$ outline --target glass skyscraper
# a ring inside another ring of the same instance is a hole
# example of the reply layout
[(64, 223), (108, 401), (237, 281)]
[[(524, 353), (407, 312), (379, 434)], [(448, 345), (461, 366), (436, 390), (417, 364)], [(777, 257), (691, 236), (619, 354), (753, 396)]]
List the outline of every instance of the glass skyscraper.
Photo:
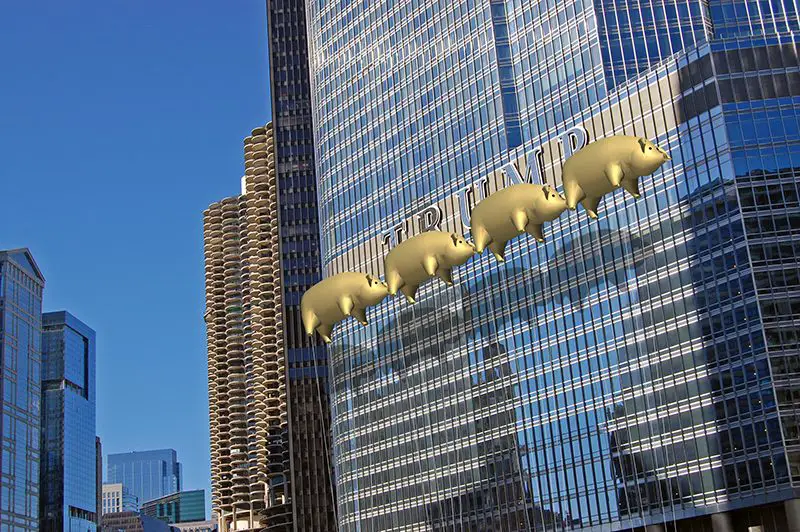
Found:
[(109, 454), (107, 458), (107, 473), (106, 484), (121, 483), (137, 498), (140, 506), (151, 500), (180, 491), (182, 487), (182, 468), (177, 459), (176, 451), (172, 449), (160, 449), (156, 450)]
[(0, 457), (0, 530), (38, 530), (39, 502), (40, 428), (42, 294), (45, 281), (29, 250), (25, 249), (0, 251), (0, 352), (2, 379), (0, 383), (2, 418), (0, 422), (2, 437), (2, 453)]
[(45, 313), (42, 317), (42, 394), (40, 488), (40, 526), (42, 530), (63, 531), (94, 531), (97, 527), (97, 456), (95, 416), (96, 393), (95, 389), (96, 347), (95, 331), (66, 311)]
[(797, 55), (798, 3), (782, 0), (444, 0), (349, 2), (310, 0), (307, 9), (323, 271), (383, 274), (382, 256), (398, 241), (432, 227), (469, 234), (469, 209), (488, 193), (515, 182), (545, 182), (560, 188), (562, 160), (586, 142), (615, 134), (646, 136), (671, 153), (672, 161), (641, 182), (643, 197), (637, 201), (621, 191), (605, 196), (595, 222), (580, 207), (546, 226), (543, 245), (524, 235), (509, 244), (504, 265), (485, 254), (457, 270), (453, 288), (434, 281), (422, 287), (413, 306), (398, 296), (369, 311), (369, 327), (348, 320), (336, 331), (331, 353), (331, 401), (339, 530), (449, 530), (630, 529), (643, 526), (704, 530), (783, 530), (800, 526), (800, 428), (799, 421), (800, 239), (800, 63)]

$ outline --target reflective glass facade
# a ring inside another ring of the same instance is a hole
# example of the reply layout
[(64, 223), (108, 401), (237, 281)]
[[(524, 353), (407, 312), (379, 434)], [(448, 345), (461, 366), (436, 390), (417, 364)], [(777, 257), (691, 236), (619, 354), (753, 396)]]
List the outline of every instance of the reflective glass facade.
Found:
[[(275, 144), (280, 230), (281, 275), (284, 299), (284, 323), (283, 332), (288, 364), (288, 384), (292, 466), (290, 485), (293, 524), (296, 530), (335, 530), (330, 429), (330, 414), (327, 357), (327, 351), (321, 341), (304, 335), (300, 313), (300, 298), (307, 289), (321, 279), (321, 265), (313, 132), (306, 16), (306, 2), (302, 0), (267, 0), (272, 117)], [(265, 515), (280, 511), (267, 509)]]
[(522, 178), (561, 187), (560, 166), (584, 131), (590, 141), (614, 134), (644, 135), (671, 153), (672, 161), (641, 182), (640, 201), (619, 190), (602, 201), (597, 222), (579, 208), (546, 227), (544, 245), (523, 236), (509, 244), (504, 265), (485, 255), (458, 269), (451, 289), (436, 281), (423, 285), (413, 306), (396, 297), (371, 310), (367, 328), (348, 321), (336, 332), (332, 352), (332, 403), (338, 518), (341, 530), (440, 530), (623, 529), (679, 521), (706, 530), (712, 513), (733, 512), (737, 524), (780, 530), (788, 525), (781, 501), (792, 500), (800, 474), (793, 374), (800, 370), (798, 355), (800, 212), (798, 201), (800, 73), (794, 33), (798, 28), (797, 4), (779, 1), (571, 0), (458, 0), (343, 2), (313, 0), (308, 5), (324, 274), (350, 270), (382, 274), (382, 257), (398, 240), (420, 232), (432, 217), (440, 229), (468, 233), (469, 208), (486, 193)]
[(96, 343), (95, 331), (66, 311), (45, 313), (42, 317), (42, 396), (40, 494), (40, 525), (42, 530), (93, 531), (97, 529), (97, 476), (95, 410), (96, 399), (95, 378)]
[(136, 496), (140, 506), (144, 503), (159, 497), (180, 491), (182, 486), (182, 470), (181, 465), (177, 460), (176, 450), (171, 449), (159, 449), (161, 450), (142, 451), (113, 454), (108, 454), (106, 483), (122, 483), (132, 494)]
[(38, 530), (39, 495), (41, 366), (41, 310), (44, 279), (29, 251), (25, 249), (0, 251), (0, 351), (2, 379), (0, 385), (2, 418), (0, 422), (0, 432), (2, 436), (2, 453), (0, 457), (0, 531), (21, 530)]

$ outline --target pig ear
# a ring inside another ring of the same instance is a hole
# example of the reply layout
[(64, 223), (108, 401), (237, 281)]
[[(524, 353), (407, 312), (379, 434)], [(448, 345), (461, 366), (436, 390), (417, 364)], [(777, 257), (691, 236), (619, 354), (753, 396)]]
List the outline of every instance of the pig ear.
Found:
[(367, 274), (366, 277), (368, 283), (371, 284), (372, 284), (373, 280), (373, 277), (369, 274)]
[(643, 138), (639, 138), (638, 141), (638, 142), (643, 153), (645, 153), (647, 142), (647, 140)]
[(550, 192), (550, 187), (549, 185), (545, 185), (542, 187), (542, 191), (546, 199), (547, 197), (548, 199)]
[(451, 233), (451, 239), (454, 245), (457, 245), (458, 240), (459, 236), (454, 233)]

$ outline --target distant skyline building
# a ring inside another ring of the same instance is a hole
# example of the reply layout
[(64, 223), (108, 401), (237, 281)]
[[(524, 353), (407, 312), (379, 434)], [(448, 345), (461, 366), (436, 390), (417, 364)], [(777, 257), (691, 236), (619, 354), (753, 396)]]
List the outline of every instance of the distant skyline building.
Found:
[(673, 160), (640, 181), (640, 199), (621, 189), (603, 198), (595, 221), (580, 206), (545, 226), (542, 244), (525, 234), (507, 244), (504, 264), (485, 253), (454, 272), (454, 287), (435, 280), (422, 286), (413, 306), (398, 296), (368, 310), (368, 327), (348, 319), (338, 326), (331, 347), (331, 395), (339, 530), (629, 530), (800, 531), (800, 189), (800, 25), (797, 2), (572, 0), (532, 2), (518, 0), (378, 2), (307, 2), (307, 13), (323, 269), (327, 276), (348, 270), (383, 275), (383, 257), (399, 242), (430, 228), (470, 235), (470, 209), (487, 194), (517, 182), (548, 184), (562, 191), (562, 163), (585, 143), (616, 134), (646, 137), (669, 152)]
[[(256, 129), (245, 140), (245, 175), (242, 181), (242, 194), (213, 204), (204, 213), (209, 390), (213, 511), (222, 532), (266, 528), (271, 531), (308, 530), (329, 530), (333, 523), (326, 515), (332, 505), (326, 448), (328, 425), (324, 383), (317, 380), (325, 375), (315, 369), (324, 358), (324, 348), (318, 346), (308, 351), (296, 311), (300, 293), (295, 283), (312, 282), (316, 249), (308, 226), (301, 220), (314, 208), (308, 189), (288, 184), (282, 189), (276, 177), (275, 144), (271, 125)], [(279, 207), (279, 190), (306, 198), (303, 209)], [(299, 362), (305, 356), (305, 367), (286, 367), (290, 354)], [(291, 257), (281, 269), (282, 252)], [(292, 300), (292, 308), (284, 308), (283, 301)], [(326, 479), (327, 485), (319, 486), (320, 479)], [(288, 265), (303, 262), (303, 268)]]
[(182, 467), (177, 458), (177, 452), (173, 449), (160, 449), (156, 450), (109, 454), (107, 458), (107, 468), (106, 483), (122, 483), (137, 497), (140, 506), (145, 502), (180, 491), (182, 487)]
[(205, 505), (205, 490), (196, 490), (184, 491), (165, 496), (143, 503), (140, 510), (142, 514), (160, 519), (170, 524), (203, 521), (206, 519)]
[(36, 531), (39, 527), (39, 482), (41, 415), (40, 408), (41, 398), (42, 348), (42, 294), (46, 282), (29, 249), (0, 250), (0, 357), (2, 361), (0, 385), (0, 433), (2, 437), (2, 452), (0, 462), (0, 528), (7, 530)]
[(110, 513), (129, 512), (135, 512), (139, 511), (139, 501), (137, 496), (121, 483), (104, 483), (102, 486), (102, 514)]
[(42, 318), (42, 366), (41, 451), (42, 461), (40, 468), (40, 525), (43, 530), (62, 531), (95, 531), (97, 526), (97, 483), (96, 393), (95, 382), (96, 352), (95, 331), (67, 311), (43, 313)]

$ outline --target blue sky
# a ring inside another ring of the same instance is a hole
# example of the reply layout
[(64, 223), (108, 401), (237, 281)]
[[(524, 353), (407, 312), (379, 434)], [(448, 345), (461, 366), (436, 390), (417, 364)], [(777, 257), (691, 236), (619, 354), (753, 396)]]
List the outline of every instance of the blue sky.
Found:
[(0, 23), (0, 248), (29, 247), (46, 277), (45, 310), (67, 309), (97, 331), (97, 428), (106, 453), (173, 447), (184, 464), (185, 487), (210, 489), (202, 236), (202, 212), (211, 202), (237, 193), (243, 169), (242, 140), (252, 129), (270, 120), (265, 9), (264, 1), (154, 0), (43, 1), (6, 3)]

